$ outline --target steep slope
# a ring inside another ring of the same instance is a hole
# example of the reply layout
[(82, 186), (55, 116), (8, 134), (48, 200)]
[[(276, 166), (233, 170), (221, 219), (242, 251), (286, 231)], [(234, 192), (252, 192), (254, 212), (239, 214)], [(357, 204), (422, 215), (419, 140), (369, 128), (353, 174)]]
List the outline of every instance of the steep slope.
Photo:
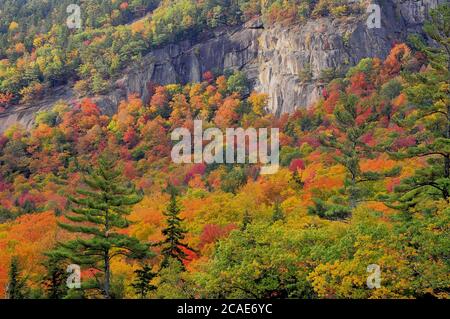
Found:
[[(165, 46), (146, 55), (138, 65), (131, 65), (125, 71), (123, 77), (117, 81), (113, 90), (106, 95), (93, 97), (105, 113), (110, 114), (114, 112), (120, 100), (132, 94), (138, 94), (147, 103), (149, 96), (149, 83), (162, 84), (196, 82), (200, 80), (204, 71), (242, 70), (253, 83), (255, 90), (269, 94), (269, 110), (276, 114), (288, 113), (300, 107), (307, 107), (320, 97), (322, 89), (329, 78), (342, 73), (361, 59), (367, 57), (385, 57), (394, 43), (405, 41), (409, 32), (418, 32), (430, 8), (436, 6), (441, 0), (386, 0), (381, 3), (381, 28), (369, 29), (366, 24), (367, 16), (333, 19), (328, 17), (310, 20), (304, 23), (288, 26), (267, 26), (259, 19), (255, 19), (241, 26), (230, 28), (218, 28), (203, 41), (196, 43), (187, 40)], [(67, 100), (77, 99), (70, 87), (57, 89), (62, 94), (56, 94), (37, 104), (22, 105), (0, 115), (0, 131), (4, 131), (10, 124), (18, 122), (27, 127), (32, 125), (34, 113), (40, 109), (50, 108), (61, 97)]]

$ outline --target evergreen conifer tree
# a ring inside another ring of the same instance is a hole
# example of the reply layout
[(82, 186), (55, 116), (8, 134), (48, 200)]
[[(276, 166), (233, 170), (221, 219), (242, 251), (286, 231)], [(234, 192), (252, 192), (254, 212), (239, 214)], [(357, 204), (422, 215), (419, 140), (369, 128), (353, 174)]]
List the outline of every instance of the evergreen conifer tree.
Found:
[[(371, 182), (377, 181), (389, 176), (395, 176), (399, 174), (398, 166), (391, 170), (383, 172), (367, 171), (362, 171), (360, 165), (361, 158), (373, 158), (376, 153), (375, 148), (369, 146), (363, 142), (362, 138), (373, 129), (377, 122), (378, 116), (377, 111), (368, 103), (360, 102), (356, 95), (342, 92), (342, 96), (333, 113), (331, 122), (336, 131), (326, 136), (321, 136), (321, 144), (327, 148), (337, 151), (338, 155), (334, 156), (335, 161), (345, 167), (347, 173), (344, 180), (344, 185), (337, 195), (331, 197), (329, 201), (318, 198), (313, 199), (314, 205), (308, 208), (309, 213), (314, 214), (326, 219), (335, 220), (344, 219), (350, 216), (352, 211), (360, 201), (369, 200), (373, 195), (369, 186)], [(358, 118), (364, 115), (364, 121)]]
[(131, 285), (135, 291), (136, 294), (140, 296), (141, 300), (142, 299), (146, 298), (149, 292), (155, 290), (157, 287), (151, 284), (151, 280), (156, 276), (156, 273), (152, 272), (152, 268), (148, 265), (144, 265), (141, 269), (138, 269), (134, 272), (136, 276), (135, 280)]
[(166, 218), (166, 227), (161, 231), (164, 236), (164, 240), (159, 244), (163, 247), (161, 252), (163, 257), (161, 265), (162, 268), (167, 267), (171, 257), (182, 263), (186, 256), (186, 252), (182, 249), (183, 247), (189, 250), (193, 250), (186, 244), (183, 241), (187, 232), (182, 225), (183, 220), (180, 216), (181, 210), (177, 201), (177, 195), (173, 188), (169, 187), (170, 199), (169, 203), (164, 214)]
[(52, 299), (63, 299), (67, 292), (67, 288), (66, 284), (67, 276), (65, 265), (59, 258), (54, 256), (50, 256), (43, 264), (47, 271), (44, 277), (42, 282), (47, 298)]
[(8, 275), (8, 282), (6, 291), (7, 295), (7, 299), (25, 299), (27, 287), (26, 286), (26, 278), (22, 278), (18, 259), (15, 255), (11, 260), (10, 267)]
[(76, 205), (72, 208), (73, 214), (66, 215), (67, 219), (74, 223), (59, 223), (60, 227), (78, 235), (77, 239), (64, 243), (59, 243), (58, 248), (50, 253), (56, 256), (66, 258), (73, 263), (97, 269), (96, 279), (97, 283), (96, 288), (101, 290), (105, 298), (111, 298), (110, 292), (111, 280), (111, 261), (114, 257), (123, 256), (129, 258), (142, 259), (150, 256), (149, 245), (141, 242), (137, 239), (118, 231), (125, 229), (131, 224), (127, 219), (132, 206), (141, 201), (142, 197), (131, 183), (125, 183), (120, 169), (116, 168), (118, 162), (113, 155), (104, 154), (99, 158), (98, 168), (89, 174), (84, 181), (88, 189), (78, 189), (79, 197), (70, 197), (71, 202)]
[(285, 218), (285, 216), (278, 201), (277, 201), (274, 206), (274, 208), (272, 217), (272, 221), (274, 222), (282, 220), (282, 222)]
[(398, 123), (407, 130), (408, 136), (413, 136), (416, 142), (391, 154), (397, 159), (414, 158), (426, 158), (427, 164), (423, 167), (416, 169), (413, 175), (403, 180), (395, 190), (397, 194), (395, 201), (399, 203), (396, 207), (407, 211), (428, 199), (441, 199), (450, 202), (450, 87), (449, 83), (450, 77), (450, 29), (449, 25), (450, 15), (450, 5), (445, 4), (431, 11), (431, 20), (425, 24), (424, 30), (435, 42), (436, 46), (427, 46), (417, 37), (411, 38), (416, 47), (426, 54), (429, 65), (425, 71), (412, 73), (405, 73), (406, 85), (405, 91), (409, 103), (395, 116)]

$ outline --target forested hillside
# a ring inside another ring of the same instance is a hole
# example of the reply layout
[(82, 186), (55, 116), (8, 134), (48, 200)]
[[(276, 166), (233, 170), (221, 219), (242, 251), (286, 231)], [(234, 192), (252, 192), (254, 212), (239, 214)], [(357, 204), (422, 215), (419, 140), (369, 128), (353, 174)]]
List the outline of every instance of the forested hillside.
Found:
[(0, 112), (20, 102), (25, 103), (41, 97), (50, 88), (71, 82), (80, 95), (99, 94), (107, 92), (124, 67), (141, 59), (142, 55), (163, 44), (189, 38), (193, 39), (213, 28), (236, 25), (256, 16), (263, 15), (267, 23), (290, 23), (311, 17), (332, 16), (339, 17), (363, 12), (363, 4), (324, 0), (318, 1), (270, 1), (262, 3), (258, 1), (249, 1), (209, 0), (205, 1), (187, 0), (178, 1), (134, 0), (129, 2), (116, 0), (88, 1), (80, 2), (83, 27), (79, 29), (69, 29), (66, 25), (67, 14), (66, 7), (75, 1), (18, 1), (2, 1), (2, 10), (0, 16)]
[[(321, 98), (313, 107), (277, 117), (267, 111), (268, 95), (254, 91), (245, 75), (240, 71), (203, 74), (202, 83), (152, 85), (150, 101), (147, 105), (137, 95), (121, 102), (117, 114), (108, 118), (88, 95), (101, 92), (130, 60), (139, 59), (142, 53), (164, 42), (204, 32), (205, 28), (237, 23), (258, 14), (277, 24), (306, 16), (354, 14), (359, 5), (326, 0), (316, 1), (247, 1), (135, 1), (83, 1), (88, 29), (70, 31), (56, 22), (64, 18), (67, 1), (1, 1), (0, 102), (5, 109), (20, 101), (31, 101), (48, 88), (71, 80), (85, 98), (75, 105), (62, 100), (51, 110), (37, 113), (34, 128), (28, 131), (16, 124), (0, 135), (0, 296), (13, 299), (42, 298), (450, 298), (450, 55), (449, 38), (450, 7), (446, 5), (434, 10), (424, 28), (433, 45), (414, 35), (408, 43), (395, 43), (386, 59), (366, 58), (324, 87)], [(201, 120), (204, 128), (280, 128), (280, 170), (274, 175), (260, 175), (260, 164), (175, 164), (171, 158), (171, 133), (177, 128), (194, 129), (194, 120)], [(82, 287), (68, 290), (66, 267), (76, 263), (82, 266)], [(367, 288), (369, 265), (379, 265), (382, 280), (379, 288)]]

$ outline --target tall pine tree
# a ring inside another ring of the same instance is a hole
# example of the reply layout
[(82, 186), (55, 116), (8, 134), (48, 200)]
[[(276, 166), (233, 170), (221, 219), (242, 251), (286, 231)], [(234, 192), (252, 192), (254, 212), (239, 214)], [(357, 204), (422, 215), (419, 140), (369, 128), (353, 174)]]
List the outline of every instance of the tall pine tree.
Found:
[(7, 299), (25, 299), (27, 292), (26, 282), (27, 278), (23, 278), (21, 274), (18, 258), (14, 256), (11, 260), (10, 267), (8, 275), (8, 282), (6, 290)]
[(67, 278), (67, 275), (65, 267), (65, 263), (59, 258), (55, 256), (50, 256), (43, 264), (47, 271), (42, 281), (47, 298), (52, 299), (63, 299), (67, 292), (67, 286), (66, 282)]
[(392, 155), (398, 159), (413, 158), (426, 158), (426, 165), (417, 169), (413, 175), (403, 180), (400, 186), (396, 188), (398, 207), (408, 211), (428, 199), (443, 199), (448, 203), (450, 199), (450, 86), (450, 5), (445, 4), (430, 12), (431, 20), (425, 24), (424, 29), (428, 36), (433, 39), (436, 45), (427, 47), (418, 37), (413, 37), (413, 44), (427, 56), (429, 64), (426, 69), (416, 73), (404, 74), (406, 85), (405, 92), (408, 98), (408, 103), (396, 116), (399, 125), (405, 128), (408, 136), (414, 136), (415, 144), (400, 149)]
[(117, 168), (117, 161), (114, 156), (106, 154), (100, 157), (98, 167), (84, 179), (87, 188), (78, 190), (79, 197), (69, 197), (73, 204), (72, 213), (65, 217), (74, 223), (59, 223), (60, 227), (78, 235), (77, 239), (64, 243), (59, 243), (58, 248), (51, 254), (69, 259), (73, 263), (90, 267), (99, 270), (96, 276), (97, 288), (101, 290), (105, 298), (111, 298), (110, 290), (112, 273), (111, 268), (111, 260), (118, 256), (124, 256), (128, 258), (142, 259), (150, 256), (149, 245), (144, 243), (119, 231), (127, 228), (130, 224), (126, 216), (130, 214), (132, 206), (141, 201), (142, 197), (131, 183), (125, 182), (120, 169)]
[(164, 214), (166, 218), (166, 227), (161, 231), (164, 236), (164, 240), (160, 244), (162, 247), (162, 252), (163, 259), (161, 264), (161, 268), (167, 267), (171, 258), (178, 260), (181, 264), (186, 257), (187, 257), (183, 247), (189, 250), (193, 250), (185, 243), (183, 243), (187, 231), (183, 228), (182, 223), (183, 220), (180, 216), (180, 208), (177, 201), (177, 194), (173, 188), (169, 187), (170, 199), (169, 203)]
[(372, 101), (363, 99), (354, 94), (341, 92), (341, 98), (335, 108), (331, 119), (331, 123), (334, 129), (332, 133), (327, 135), (321, 136), (321, 144), (327, 148), (338, 152), (334, 157), (335, 161), (347, 169), (343, 187), (336, 196), (332, 196), (329, 202), (319, 198), (313, 198), (314, 206), (308, 207), (308, 211), (321, 217), (332, 220), (344, 219), (350, 216), (353, 209), (362, 201), (373, 199), (374, 194), (370, 191), (370, 183), (380, 180), (386, 177), (398, 175), (399, 171), (397, 167), (391, 170), (382, 172), (368, 171), (362, 171), (360, 163), (363, 158), (374, 158), (376, 154), (376, 149), (368, 145), (364, 142), (363, 137), (372, 132), (377, 123), (378, 117), (378, 112), (372, 105)]

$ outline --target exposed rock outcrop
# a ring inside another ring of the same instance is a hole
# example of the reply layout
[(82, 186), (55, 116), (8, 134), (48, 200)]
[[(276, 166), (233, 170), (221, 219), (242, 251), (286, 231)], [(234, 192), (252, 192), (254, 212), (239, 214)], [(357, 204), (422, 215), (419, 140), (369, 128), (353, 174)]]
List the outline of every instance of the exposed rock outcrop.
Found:
[(74, 102), (74, 97), (71, 88), (67, 87), (59, 87), (52, 90), (46, 95), (43, 99), (31, 102), (26, 104), (15, 106), (13, 110), (2, 113), (0, 113), (0, 132), (4, 132), (7, 128), (14, 124), (20, 123), (19, 124), (26, 128), (30, 128), (33, 124), (36, 113), (40, 111), (46, 110), (52, 107), (57, 101), (62, 100), (69, 102), (69, 103)]
[[(255, 90), (269, 94), (269, 110), (276, 114), (291, 112), (300, 107), (307, 107), (319, 98), (324, 84), (324, 76), (328, 73), (342, 73), (361, 59), (367, 57), (385, 57), (395, 42), (405, 40), (409, 32), (420, 32), (421, 26), (431, 7), (435, 7), (442, 0), (385, 0), (381, 2), (381, 28), (368, 29), (366, 21), (368, 16), (343, 18), (337, 19), (325, 18), (310, 20), (304, 23), (288, 26), (266, 26), (258, 19), (249, 22), (242, 26), (218, 29), (210, 38), (199, 43), (183, 41), (165, 46), (146, 55), (138, 65), (131, 65), (124, 73), (123, 77), (117, 81), (115, 89), (107, 95), (93, 97), (105, 113), (110, 114), (114, 113), (120, 100), (131, 94), (139, 94), (146, 103), (149, 99), (148, 84), (152, 82), (162, 84), (198, 82), (205, 71), (230, 69), (243, 71), (253, 83)], [(18, 122), (29, 128), (36, 112), (51, 107), (59, 98), (69, 100), (74, 98), (72, 90), (64, 87), (61, 92), (33, 105), (19, 106), (8, 113), (0, 114), (0, 132), (13, 123)]]

